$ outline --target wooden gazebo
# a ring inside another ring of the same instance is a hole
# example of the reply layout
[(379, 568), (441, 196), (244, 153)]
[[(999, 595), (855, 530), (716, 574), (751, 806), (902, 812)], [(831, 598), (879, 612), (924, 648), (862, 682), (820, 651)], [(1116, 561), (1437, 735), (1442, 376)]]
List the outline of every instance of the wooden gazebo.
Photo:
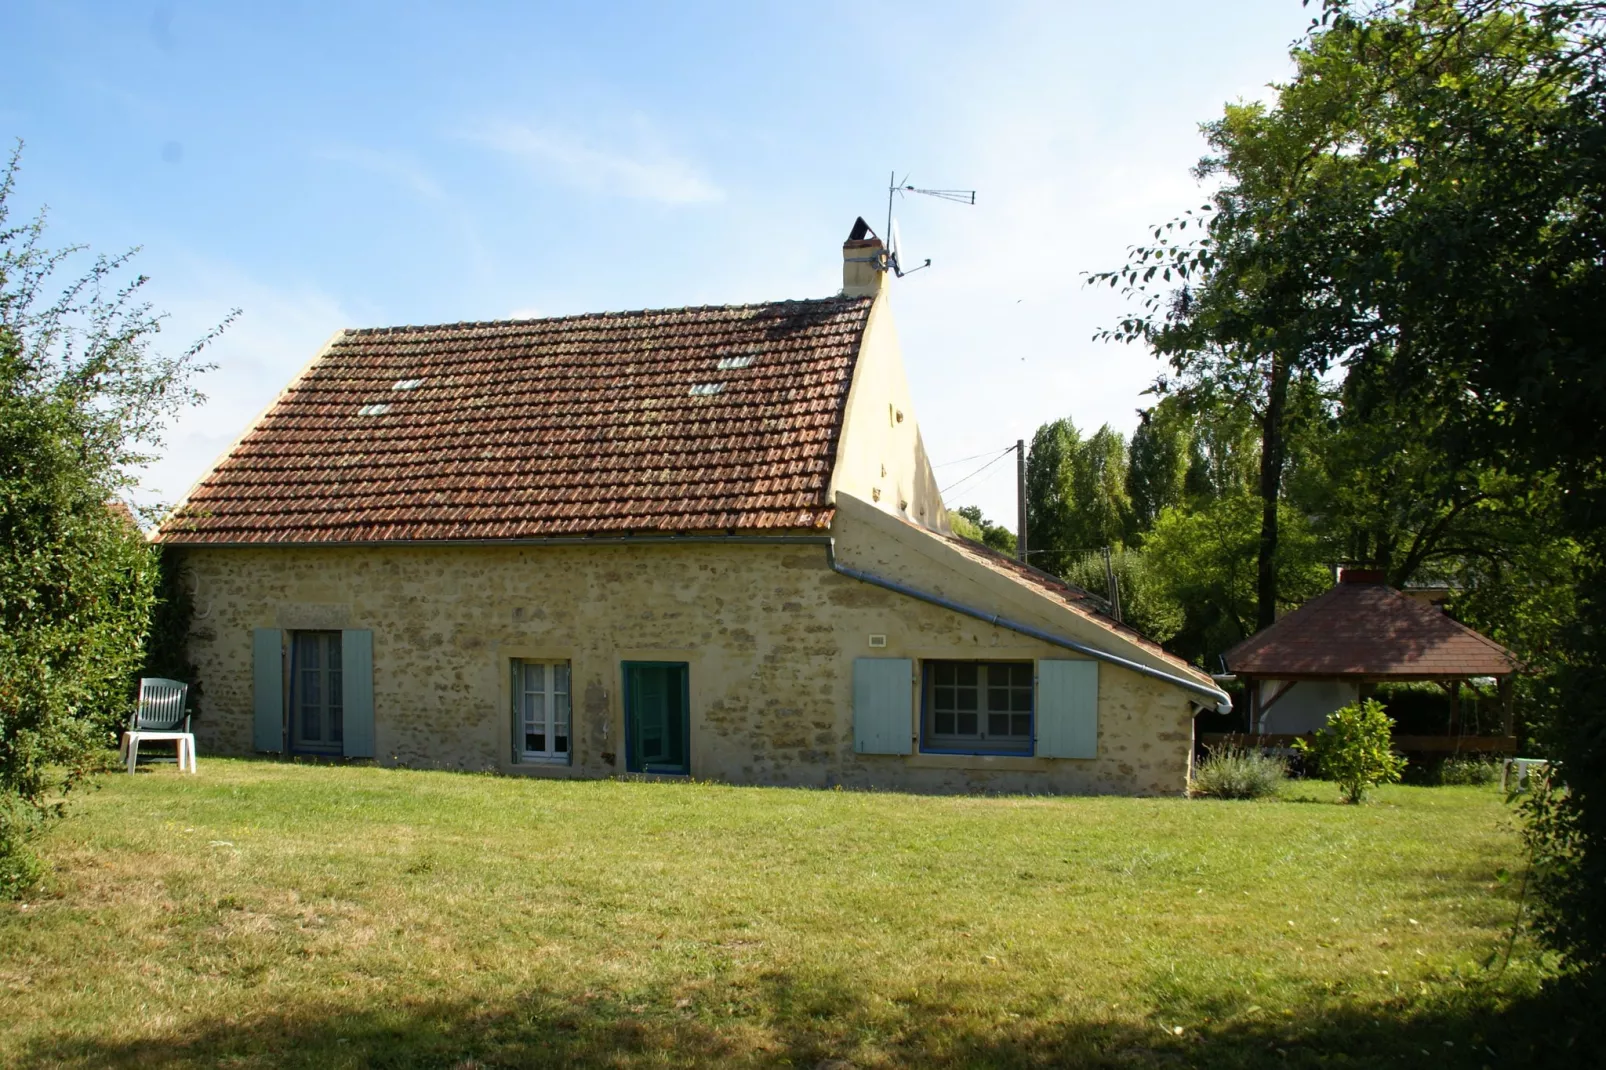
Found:
[[(1501, 645), (1449, 617), (1438, 607), (1404, 595), (1388, 585), (1378, 571), (1349, 569), (1342, 572), (1337, 585), (1226, 652), (1226, 668), (1249, 686), (1249, 734), (1272, 744), (1286, 742), (1322, 727), (1329, 712), (1367, 695), (1379, 682), (1434, 681), (1450, 695), (1450, 733), (1445, 736), (1398, 736), (1395, 743), (1401, 750), (1507, 752), (1514, 750), (1511, 680), (1518, 664), (1514, 655)], [(1471, 680), (1491, 678), (1496, 682), (1502, 714), (1502, 736), (1462, 736), (1459, 697)]]

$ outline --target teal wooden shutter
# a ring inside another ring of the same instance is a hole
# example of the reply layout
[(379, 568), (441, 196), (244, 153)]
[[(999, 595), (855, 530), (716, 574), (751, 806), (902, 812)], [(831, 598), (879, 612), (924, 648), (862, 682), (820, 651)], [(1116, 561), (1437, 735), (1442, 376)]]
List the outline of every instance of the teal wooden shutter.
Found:
[(343, 704), (343, 754), (348, 757), (373, 758), (375, 753), (373, 662), (373, 640), (371, 630), (342, 630), (341, 635), (341, 652)]
[(253, 629), (253, 748), (259, 752), (282, 752), (284, 748), (284, 708), (283, 640), (280, 629)]
[(519, 763), (523, 753), (523, 662), (519, 659), (510, 659), (510, 692), (511, 696), (510, 721), (512, 734), (510, 761), (515, 764)]
[(909, 659), (883, 658), (857, 658), (853, 664), (855, 752), (862, 754), (907, 754), (911, 753), (912, 663)]
[(1097, 757), (1098, 723), (1098, 662), (1091, 660), (1043, 660), (1038, 662), (1038, 683), (1036, 711), (1036, 754), (1041, 757), (1091, 759)]

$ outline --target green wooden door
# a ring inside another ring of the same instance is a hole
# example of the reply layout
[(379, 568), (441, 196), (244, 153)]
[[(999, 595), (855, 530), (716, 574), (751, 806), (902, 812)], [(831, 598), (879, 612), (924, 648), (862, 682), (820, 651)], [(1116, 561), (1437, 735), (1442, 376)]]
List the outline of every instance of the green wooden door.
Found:
[(689, 672), (686, 663), (628, 662), (624, 664), (624, 689), (627, 743), (627, 770), (632, 772), (689, 774)]

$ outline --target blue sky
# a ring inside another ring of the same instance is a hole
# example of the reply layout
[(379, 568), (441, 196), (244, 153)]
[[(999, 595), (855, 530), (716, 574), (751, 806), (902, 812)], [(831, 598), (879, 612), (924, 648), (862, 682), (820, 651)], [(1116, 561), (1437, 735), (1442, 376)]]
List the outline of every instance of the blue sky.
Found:
[[(26, 140), (17, 209), (49, 204), (52, 240), (109, 252), (137, 244), (153, 302), (172, 314), (164, 341), (175, 349), (237, 306), (244, 314), (209, 354), (219, 366), (201, 384), (211, 400), (179, 421), (145, 480), (145, 499), (175, 501), (338, 328), (825, 296), (840, 287), (840, 244), (857, 214), (880, 226), (889, 169), (920, 185), (977, 188), (974, 208), (914, 198), (896, 210), (908, 255), (935, 265), (894, 284), (893, 300), (922, 433), (947, 485), (982, 462), (947, 463), (1001, 448), (1060, 415), (1130, 431), (1157, 363), (1145, 353), (1090, 340), (1121, 308), (1114, 295), (1082, 286), (1081, 273), (1113, 266), (1146, 228), (1201, 200), (1188, 170), (1204, 149), (1197, 128), (1230, 99), (1259, 97), (1290, 69), (1286, 51), (1310, 18), (1298, 0), (1024, 4), (164, 4), (10, 3), (0, 18), (8, 59), (0, 68), (0, 137)], [(1012, 463), (1004, 462), (946, 495), (1013, 521)]]

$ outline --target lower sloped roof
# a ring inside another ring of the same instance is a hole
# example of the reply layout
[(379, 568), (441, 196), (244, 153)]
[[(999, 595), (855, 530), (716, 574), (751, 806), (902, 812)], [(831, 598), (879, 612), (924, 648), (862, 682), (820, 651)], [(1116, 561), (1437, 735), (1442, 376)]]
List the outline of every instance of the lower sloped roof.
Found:
[(1404, 595), (1384, 583), (1346, 580), (1229, 650), (1224, 657), (1231, 672), (1264, 677), (1461, 677), (1505, 675), (1516, 669), (1516, 657), (1503, 646), (1452, 619), (1440, 609)]
[(347, 331), (338, 336), (162, 524), (156, 538), (170, 544), (281, 544), (527, 538), (593, 534), (827, 528), (832, 517), (829, 488), (846, 402), (872, 298), (842, 298), (588, 315), (562, 318)]
[(1212, 688), (1216, 686), (1209, 674), (1165, 649), (1128, 625), (1118, 622), (1107, 614), (1105, 600), (1051, 574), (1029, 566), (992, 548), (957, 535), (941, 536), (975, 563), (1005, 576), (1038, 594), (1054, 599), (1098, 626), (1127, 640), (1155, 657), (1176, 671)]

